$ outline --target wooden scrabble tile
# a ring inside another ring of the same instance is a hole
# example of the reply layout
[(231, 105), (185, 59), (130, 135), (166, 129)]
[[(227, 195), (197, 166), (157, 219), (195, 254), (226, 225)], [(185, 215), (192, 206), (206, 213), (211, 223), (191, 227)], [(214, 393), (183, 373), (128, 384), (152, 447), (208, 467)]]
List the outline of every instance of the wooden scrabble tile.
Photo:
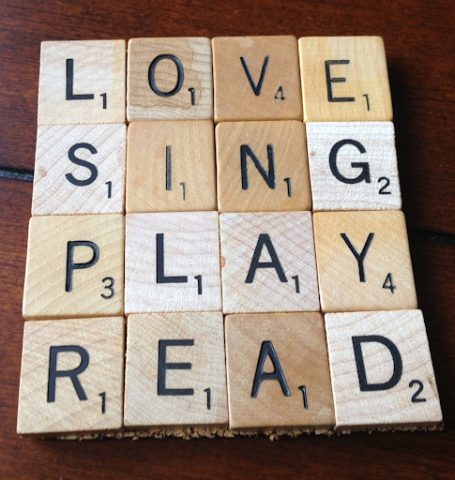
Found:
[(336, 428), (340, 430), (429, 426), (442, 422), (442, 416), (423, 317), (420, 310), (403, 311), (339, 313), (325, 315), (327, 337), (336, 416)]
[(183, 119), (213, 119), (213, 96), (212, 59), (210, 39), (202, 38), (178, 37), (180, 38), (145, 38), (131, 39), (128, 45), (127, 116), (129, 121), (153, 119), (168, 120)]
[(213, 123), (209, 120), (175, 121), (166, 121), (132, 122), (128, 129), (128, 164), (126, 206), (127, 213), (166, 211), (185, 211), (216, 210), (215, 161)]
[(328, 212), (313, 214), (321, 305), (324, 312), (340, 312), (347, 311), (413, 309), (417, 308), (417, 301), (404, 215), (401, 211), (373, 212)]
[(125, 67), (126, 45), (124, 40), (86, 40), (82, 41), (47, 41), (41, 43), (41, 55), (39, 85), (38, 116), (38, 125), (85, 124), (108, 123), (123, 123), (125, 119)]
[(212, 39), (214, 74), (215, 122), (250, 120), (284, 120), (291, 119), (302, 120), (302, 111), (297, 42), (294, 36), (252, 36), (248, 37), (220, 37)]
[(217, 212), (184, 212), (182, 213), (143, 213), (126, 215), (125, 292), (125, 310), (126, 314), (137, 313), (201, 311), (221, 311), (221, 290), (219, 244), (218, 217)]
[(32, 208), (32, 215), (123, 213), (125, 182), (125, 160), (126, 126), (122, 124), (111, 124), (113, 125), (41, 126), (38, 129)]
[(302, 85), (305, 122), (312, 122), (333, 121), (337, 122), (356, 121), (391, 121), (393, 116), (384, 44), (381, 37), (360, 37), (305, 37), (299, 39), (300, 70)]
[(125, 427), (131, 428), (157, 426), (162, 427), (216, 425), (227, 425), (228, 419), (223, 322), (222, 312), (198, 312), (192, 313), (141, 314), (128, 316), (125, 398)]
[(29, 231), (27, 259), (23, 306), (23, 316), (28, 319), (85, 317), (92, 316), (121, 315), (123, 311), (124, 228), (124, 217), (120, 215), (83, 215), (79, 216), (49, 216), (31, 217)]
[(401, 208), (401, 198), (395, 144), (395, 130), (392, 122), (329, 122), (325, 123), (307, 123), (307, 127), (309, 160), (314, 211), (337, 210), (389, 210)]
[(275, 213), (228, 213), (220, 215), (221, 256), (223, 291), (223, 313), (283, 312), (302, 311), (319, 311), (319, 302), (311, 212), (277, 212)]
[(227, 316), (225, 322), (228, 390), (229, 398), (230, 429), (264, 429), (294, 427), (322, 430), (328, 429), (334, 425), (334, 410), (323, 319), (321, 313), (296, 313), (231, 315)]
[(96, 318), (52, 320), (25, 323), (24, 331), (17, 429), (18, 434), (49, 434), (114, 430), (122, 428), (123, 412), (123, 368), (124, 346), (124, 317), (112, 317), (110, 318)]
[(276, 121), (272, 122), (228, 122), (217, 125), (216, 130), (218, 200), (219, 212), (252, 212), (306, 210), (311, 209), (311, 195), (305, 133), (305, 128), (302, 122), (292, 121)]

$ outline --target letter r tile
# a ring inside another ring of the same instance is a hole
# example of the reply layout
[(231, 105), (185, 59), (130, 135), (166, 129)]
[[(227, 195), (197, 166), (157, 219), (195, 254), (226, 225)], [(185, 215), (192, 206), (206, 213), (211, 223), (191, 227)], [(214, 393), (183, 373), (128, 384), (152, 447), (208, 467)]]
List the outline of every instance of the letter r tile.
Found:
[(269, 213), (226, 213), (220, 215), (221, 255), (223, 290), (223, 313), (283, 312), (300, 311), (319, 311), (319, 303), (311, 212), (271, 212)]
[(123, 415), (123, 369), (124, 347), (124, 317), (91, 318), (37, 321), (25, 323), (24, 330), (17, 430), (20, 435), (40, 435), (70, 433), (85, 433), (114, 430), (118, 430), (122, 427)]
[(402, 310), (398, 311), (339, 313), (325, 315), (328, 348), (336, 417), (336, 430), (349, 430), (379, 428), (408, 428), (433, 426), (442, 423), (442, 414), (431, 359), (423, 316), (421, 310)]
[(185, 313), (137, 314), (128, 316), (127, 331), (127, 348), (125, 382), (125, 428), (158, 427), (175, 427), (211, 425), (227, 426), (228, 420), (223, 322), (222, 312), (183, 312)]

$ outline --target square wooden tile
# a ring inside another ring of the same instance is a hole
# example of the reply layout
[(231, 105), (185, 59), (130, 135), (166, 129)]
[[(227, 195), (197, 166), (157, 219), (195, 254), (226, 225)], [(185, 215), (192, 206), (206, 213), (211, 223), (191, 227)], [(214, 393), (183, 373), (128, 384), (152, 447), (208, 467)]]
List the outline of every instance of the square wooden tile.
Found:
[(83, 215), (79, 216), (46, 216), (32, 217), (29, 226), (28, 247), (23, 306), (23, 316), (28, 319), (40, 319), (122, 315), (123, 311), (124, 228), (124, 217), (120, 215)]
[(429, 426), (442, 422), (442, 416), (423, 317), (420, 310), (403, 311), (339, 313), (325, 315), (327, 337), (336, 416), (336, 429), (343, 430), (370, 428), (383, 428)]
[(328, 429), (334, 425), (334, 411), (323, 319), (320, 313), (298, 313), (230, 315), (225, 318), (227, 370), (229, 401), (230, 429), (264, 429), (294, 427), (321, 430)]
[(384, 43), (381, 37), (360, 37), (305, 37), (299, 39), (300, 73), (301, 73), (305, 122), (390, 121), (393, 116)]
[(39, 84), (38, 111), (38, 125), (64, 125), (107, 123), (108, 124), (125, 122), (125, 89), (126, 45), (125, 40), (85, 40), (81, 41), (47, 41), (41, 43), (41, 54)]
[(319, 302), (312, 221), (310, 212), (270, 213), (228, 213), (220, 215), (221, 256), (223, 291), (223, 313), (232, 313), (315, 311), (319, 310)]
[(392, 210), (401, 208), (401, 197), (395, 145), (395, 130), (392, 122), (329, 122), (325, 123), (307, 123), (307, 128), (310, 171), (314, 211), (341, 210)]
[(153, 119), (167, 120), (186, 119), (213, 119), (213, 89), (211, 44), (208, 38), (177, 37), (175, 38), (143, 38), (131, 39), (128, 44), (127, 116), (129, 121)]
[(228, 122), (217, 125), (216, 130), (218, 202), (220, 212), (253, 212), (311, 210), (311, 195), (304, 123), (295, 121), (277, 121), (273, 122)]
[(255, 120), (302, 120), (302, 112), (297, 39), (293, 36), (251, 36), (249, 37), (219, 37), (212, 39), (213, 53), (214, 77), (215, 122), (230, 121)]
[(221, 311), (221, 289), (219, 243), (218, 216), (217, 212), (184, 212), (182, 213), (143, 213), (126, 215), (125, 292), (125, 310), (126, 314), (137, 313), (168, 312), (203, 311)]
[(174, 313), (129, 315), (128, 320), (125, 396), (125, 427), (131, 428), (157, 426), (162, 427), (212, 425), (228, 425), (228, 416), (224, 344), (223, 317), (221, 312), (198, 312), (196, 313)]
[(124, 347), (124, 317), (112, 317), (110, 318), (96, 318), (52, 320), (25, 323), (23, 340), (22, 361), (17, 428), (19, 434), (32, 434), (39, 435), (116, 430), (122, 428), (123, 412), (123, 369)]
[(321, 305), (324, 312), (335, 312), (373, 310), (417, 309), (417, 300), (404, 215), (401, 211), (373, 212), (327, 212), (314, 214), (314, 229)]
[(201, 211), (216, 210), (215, 160), (213, 123), (209, 120), (175, 121), (166, 121), (132, 122), (128, 128), (128, 152), (126, 209), (128, 213), (167, 211)]
[(110, 125), (44, 126), (38, 127), (32, 210), (32, 215), (83, 214), (108, 213), (123, 213), (125, 185), (125, 164), (126, 126), (122, 124)]

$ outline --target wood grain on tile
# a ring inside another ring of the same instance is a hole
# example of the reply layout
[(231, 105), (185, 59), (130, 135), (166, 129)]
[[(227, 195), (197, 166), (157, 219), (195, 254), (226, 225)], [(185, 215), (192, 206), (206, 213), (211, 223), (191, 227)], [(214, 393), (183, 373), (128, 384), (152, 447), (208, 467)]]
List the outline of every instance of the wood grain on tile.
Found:
[(84, 317), (114, 315), (121, 315), (123, 311), (124, 224), (124, 217), (120, 215), (82, 215), (80, 216), (46, 216), (32, 217), (29, 226), (27, 261), (23, 305), (23, 314), (26, 319)]
[(123, 421), (123, 368), (124, 346), (124, 317), (112, 317), (37, 321), (25, 323), (23, 343), (22, 361), (17, 428), (18, 434), (47, 434), (101, 431), (121, 429)]
[(250, 212), (308, 210), (312, 207), (305, 133), (305, 126), (299, 121), (271, 121), (269, 122), (229, 122), (218, 124), (216, 128), (218, 201), (219, 212)]

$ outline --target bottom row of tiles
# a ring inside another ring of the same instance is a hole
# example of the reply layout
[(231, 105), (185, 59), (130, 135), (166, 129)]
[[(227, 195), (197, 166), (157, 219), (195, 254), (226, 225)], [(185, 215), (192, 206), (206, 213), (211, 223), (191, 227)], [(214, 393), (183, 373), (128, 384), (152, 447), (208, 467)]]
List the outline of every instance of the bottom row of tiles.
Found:
[(406, 311), (338, 313), (322, 315), (314, 312), (235, 315), (225, 317), (219, 312), (150, 314), (130, 315), (127, 322), (125, 371), (125, 320), (121, 317), (25, 322), (17, 430), (19, 434), (54, 434), (148, 428), (152, 427), (217, 426), (240, 430), (295, 428), (321, 431), (424, 426), (436, 425), (443, 421), (422, 313), (419, 309)]

